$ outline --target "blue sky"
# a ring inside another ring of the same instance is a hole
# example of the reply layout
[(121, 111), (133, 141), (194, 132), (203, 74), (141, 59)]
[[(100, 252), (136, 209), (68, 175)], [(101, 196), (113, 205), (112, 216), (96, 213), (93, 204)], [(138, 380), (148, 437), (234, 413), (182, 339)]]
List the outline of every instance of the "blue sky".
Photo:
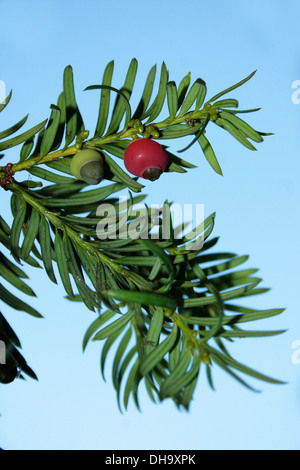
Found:
[[(97, 107), (91, 96), (80, 92), (88, 85), (98, 83), (108, 61), (115, 59), (114, 86), (121, 86), (130, 61), (135, 56), (139, 63), (136, 91), (138, 97), (151, 66), (165, 61), (171, 78), (178, 83), (187, 72), (206, 81), (211, 96), (257, 70), (253, 79), (230, 95), (239, 99), (241, 108), (262, 107), (260, 112), (248, 116), (248, 122), (261, 131), (275, 133), (253, 152), (245, 149), (230, 136), (212, 127), (207, 134), (213, 144), (224, 174), (222, 178), (213, 172), (195, 145), (183, 157), (199, 166), (184, 175), (173, 174), (145, 187), (151, 203), (162, 203), (166, 198), (181, 203), (204, 203), (206, 215), (217, 212), (215, 232), (221, 238), (216, 249), (251, 255), (247, 266), (257, 268), (270, 292), (250, 301), (257, 308), (286, 307), (285, 314), (268, 320), (257, 326), (266, 329), (289, 329), (283, 336), (235, 343), (230, 349), (234, 357), (263, 372), (289, 382), (283, 386), (252, 383), (263, 391), (259, 394), (252, 394), (218, 370), (214, 370), (216, 392), (211, 391), (203, 374), (199, 382), (190, 413), (179, 413), (169, 401), (155, 407), (141, 389), (141, 413), (130, 403), (128, 413), (119, 414), (110, 377), (109, 362), (106, 371), (107, 383), (103, 382), (99, 370), (99, 344), (90, 345), (83, 355), (81, 349), (82, 337), (95, 316), (82, 306), (67, 303), (61, 286), (51, 285), (42, 273), (29, 270), (31, 285), (39, 296), (32, 303), (46, 317), (41, 320), (4, 308), (5, 315), (20, 337), (25, 356), (39, 376), (39, 383), (18, 381), (0, 389), (0, 447), (7, 449), (157, 449), (299, 449), (300, 365), (292, 362), (293, 342), (300, 339), (299, 304), (299, 166), (300, 105), (292, 102), (293, 82), (300, 79), (300, 46), (298, 30), (299, 2), (273, 0), (189, 2), (154, 0), (144, 6), (139, 2), (64, 1), (1, 0), (1, 79), (13, 93), (12, 101), (1, 117), (1, 127), (5, 129), (30, 112), (28, 127), (48, 117), (50, 104), (55, 103), (62, 87), (62, 76), (65, 65), (71, 64), (74, 70), (77, 95), (87, 127), (96, 125)], [(1, 209), (9, 219), (9, 195), (1, 191)], [(18, 159), (18, 149), (10, 151), (10, 162)], [(172, 152), (182, 148), (181, 142), (173, 142)]]

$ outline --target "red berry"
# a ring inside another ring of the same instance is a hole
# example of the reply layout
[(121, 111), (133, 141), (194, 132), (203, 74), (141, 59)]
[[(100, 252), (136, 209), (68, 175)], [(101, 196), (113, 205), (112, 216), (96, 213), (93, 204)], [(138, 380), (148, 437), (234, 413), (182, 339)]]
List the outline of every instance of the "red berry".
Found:
[(133, 175), (154, 181), (159, 178), (161, 174), (165, 171), (168, 165), (168, 156), (163, 150), (160, 144), (150, 139), (145, 138), (141, 138), (130, 143), (124, 154), (124, 164), (127, 170)]

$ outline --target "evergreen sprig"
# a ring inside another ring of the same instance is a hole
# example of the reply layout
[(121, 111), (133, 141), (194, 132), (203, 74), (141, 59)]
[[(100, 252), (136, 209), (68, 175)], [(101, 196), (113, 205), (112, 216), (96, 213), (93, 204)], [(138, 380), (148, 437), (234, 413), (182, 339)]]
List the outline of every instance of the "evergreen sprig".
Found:
[[(239, 110), (237, 100), (222, 97), (250, 80), (254, 73), (206, 101), (207, 90), (205, 82), (199, 78), (191, 85), (191, 74), (187, 74), (178, 85), (169, 79), (169, 73), (164, 62), (161, 67), (157, 93), (152, 100), (156, 75), (156, 65), (150, 70), (136, 110), (132, 112), (132, 99), (138, 64), (135, 58), (130, 63), (122, 88), (112, 86), (114, 62), (110, 62), (105, 68), (101, 84), (88, 86), (85, 90), (100, 90), (100, 104), (93, 137), (86, 128), (76, 100), (73, 71), (70, 65), (64, 69), (63, 89), (47, 120), (22, 133), (18, 133), (27, 120), (27, 116), (10, 128), (0, 133), (0, 152), (21, 145), (19, 161), (0, 167), (0, 182), (2, 187), (11, 192), (11, 208), (13, 219), (11, 226), (0, 216), (0, 276), (10, 285), (29, 296), (36, 295), (24, 280), (27, 276), (20, 265), (25, 264), (43, 269), (53, 283), (61, 282), (70, 301), (82, 301), (89, 310), (96, 312), (96, 318), (84, 336), (83, 350), (90, 341), (104, 341), (101, 356), (101, 369), (103, 376), (108, 353), (112, 347), (116, 347), (112, 370), (112, 379), (120, 409), (127, 409), (130, 395), (139, 408), (138, 392), (140, 383), (144, 383), (150, 398), (155, 402), (171, 398), (178, 407), (189, 409), (202, 365), (213, 388), (211, 366), (217, 365), (245, 386), (253, 390), (240, 374), (271, 383), (282, 383), (238, 362), (227, 349), (226, 342), (232, 343), (235, 338), (262, 337), (279, 334), (283, 331), (245, 330), (240, 325), (281, 314), (284, 309), (255, 310), (231, 302), (268, 291), (262, 287), (256, 269), (238, 269), (249, 258), (232, 253), (212, 253), (219, 238), (211, 238), (214, 225), (215, 213), (188, 233), (183, 232), (184, 227), (173, 227), (170, 213), (172, 206), (167, 200), (158, 211), (145, 206), (139, 212), (142, 227), (137, 232), (135, 206), (144, 200), (143, 185), (125, 171), (117, 162), (133, 138), (146, 137), (157, 140), (174, 139), (191, 136), (191, 141), (181, 152), (198, 143), (211, 167), (220, 175), (222, 170), (206, 134), (207, 126), (212, 122), (228, 132), (247, 148), (254, 150), (253, 142), (261, 143), (265, 134), (255, 130), (236, 114), (257, 111), (257, 109)], [(70, 160), (79, 149), (96, 149), (101, 152), (105, 163), (105, 179), (110, 182), (92, 189), (85, 183), (74, 178), (70, 170)], [(19, 352), (21, 344), (2, 314), (0, 318), (1, 338), (8, 346), (10, 365), (21, 373), (37, 378)], [(42, 315), (11, 293), (4, 285), (0, 284), (0, 298), (2, 303), (37, 317)], [(184, 172), (195, 166), (166, 149), (170, 162), (167, 172)], [(16, 181), (16, 173), (25, 170), (36, 180)], [(129, 197), (121, 203), (116, 193), (127, 188)], [(99, 214), (99, 206), (113, 208), (112, 214)], [(105, 227), (105, 237), (99, 236), (99, 224)], [(169, 236), (164, 235), (167, 214)], [(4, 109), (11, 97), (11, 92), (0, 109)], [(160, 118), (166, 108), (168, 116)], [(153, 226), (159, 229), (153, 237)]]

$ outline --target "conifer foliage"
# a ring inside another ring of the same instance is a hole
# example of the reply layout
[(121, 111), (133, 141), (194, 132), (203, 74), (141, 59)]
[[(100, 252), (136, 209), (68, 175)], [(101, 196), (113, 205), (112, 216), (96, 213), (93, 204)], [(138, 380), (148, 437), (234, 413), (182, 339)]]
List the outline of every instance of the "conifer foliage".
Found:
[[(22, 132), (28, 116), (0, 133), (0, 149), (4, 163), (0, 168), (1, 191), (9, 191), (11, 195), (12, 224), (0, 217), (0, 340), (6, 345), (6, 364), (0, 364), (0, 382), (7, 384), (16, 378), (37, 378), (21, 353), (21, 343), (5, 318), (5, 305), (39, 318), (41, 314), (18, 297), (17, 291), (30, 297), (36, 295), (26, 280), (26, 269), (43, 268), (50, 282), (63, 284), (67, 298), (66, 302), (79, 301), (95, 314), (95, 319), (83, 337), (83, 350), (91, 341), (102, 342), (101, 369), (103, 376), (107, 355), (113, 350), (112, 380), (120, 409), (127, 409), (131, 396), (139, 409), (139, 387), (142, 382), (154, 404), (170, 398), (180, 408), (188, 410), (192, 399), (197, 399), (197, 382), (202, 371), (213, 389), (212, 370), (216, 365), (252, 391), (254, 387), (245, 380), (245, 376), (275, 384), (283, 383), (233, 359), (228, 347), (237, 338), (266, 337), (283, 332), (246, 328), (250, 324), (283, 313), (281, 308), (264, 310), (245, 307), (243, 302), (247, 297), (265, 292), (256, 269), (242, 268), (248, 257), (229, 252), (213, 251), (219, 239), (213, 236), (215, 213), (211, 214), (202, 224), (179, 236), (170, 216), (171, 203), (162, 200), (162, 211), (147, 208), (140, 209), (143, 236), (134, 236), (130, 228), (135, 219), (133, 212), (134, 205), (145, 201), (143, 180), (128, 173), (123, 165), (124, 151), (134, 139), (150, 138), (161, 144), (168, 156), (169, 164), (161, 178), (172, 178), (172, 172), (184, 173), (196, 167), (180, 156), (194, 144), (216, 173), (222, 175), (221, 167), (207, 135), (208, 126), (217, 125), (251, 150), (268, 134), (256, 131), (242, 117), (259, 109), (240, 110), (238, 100), (225, 96), (248, 81), (255, 73), (208, 99), (206, 83), (200, 78), (191, 83), (190, 72), (177, 84), (169, 78), (169, 73), (164, 62), (158, 72), (156, 65), (149, 70), (141, 97), (136, 108), (132, 110), (132, 97), (138, 66), (137, 59), (130, 62), (122, 87), (116, 88), (113, 84), (114, 61), (107, 64), (100, 84), (88, 86), (86, 90), (100, 100), (94, 130), (87, 130), (76, 99), (72, 66), (67, 66), (64, 71), (62, 89), (56, 104), (52, 104), (49, 118)], [(75, 154), (82, 150), (99, 151), (103, 165), (103, 180), (94, 187), (72, 175), (70, 164)], [(173, 139), (179, 140), (188, 135), (191, 141), (175, 154), (164, 143)], [(99, 206), (115, 208), (114, 217), (99, 214)], [(9, 150), (19, 146), (19, 160), (11, 162)], [(99, 237), (99, 223), (106, 226), (106, 237)], [(126, 190), (127, 199), (120, 204), (118, 192)], [(0, 108), (3, 112), (11, 98), (11, 92)], [(168, 238), (163, 232), (167, 214)], [(151, 235), (154, 224), (158, 229), (156, 236)]]

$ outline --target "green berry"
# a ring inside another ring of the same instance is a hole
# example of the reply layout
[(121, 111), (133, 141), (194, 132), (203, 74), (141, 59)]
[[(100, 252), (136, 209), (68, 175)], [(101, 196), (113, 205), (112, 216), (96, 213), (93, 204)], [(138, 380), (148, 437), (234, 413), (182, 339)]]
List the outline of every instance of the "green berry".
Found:
[(92, 185), (96, 185), (100, 183), (103, 178), (104, 172), (103, 159), (100, 153), (94, 150), (87, 149), (77, 152), (72, 159), (70, 164), (70, 168), (73, 175), (78, 179), (84, 181), (88, 184)]

